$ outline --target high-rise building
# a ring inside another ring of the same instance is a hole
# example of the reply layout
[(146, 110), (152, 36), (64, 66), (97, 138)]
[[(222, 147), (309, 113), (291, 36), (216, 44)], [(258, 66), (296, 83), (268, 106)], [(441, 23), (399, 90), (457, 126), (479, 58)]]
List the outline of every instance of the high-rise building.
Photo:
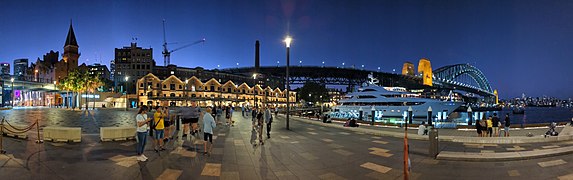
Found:
[[(131, 46), (128, 47), (124, 47), (120, 49), (116, 48), (115, 53), (114, 66), (115, 64), (114, 80), (115, 84), (114, 85), (116, 91), (125, 91), (125, 87), (127, 83), (127, 89), (129, 93), (135, 93), (135, 82), (140, 78), (149, 73), (151, 73), (156, 63), (153, 59), (153, 48), (145, 49), (141, 47), (137, 47), (137, 43), (131, 43)], [(125, 81), (125, 77), (128, 77), (128, 82)]]
[(1, 62), (3, 63), (0, 63), (0, 65), (1, 71), (0, 69), (1, 75), (9, 75), (10, 73), (10, 64), (5, 62)]
[(110, 62), (110, 79), (112, 80), (114, 79), (115, 69), (115, 62), (116, 61), (112, 60)]
[(15, 59), (13, 65), (14, 63), (14, 73), (13, 75), (17, 77), (22, 77), (26, 75), (28, 73), (26, 73), (28, 66), (28, 59)]
[(110, 80), (110, 72), (107, 67), (107, 66), (97, 63), (94, 63), (96, 64), (86, 66), (88, 69), (88, 73), (92, 75), (98, 75), (99, 78), (101, 78)]

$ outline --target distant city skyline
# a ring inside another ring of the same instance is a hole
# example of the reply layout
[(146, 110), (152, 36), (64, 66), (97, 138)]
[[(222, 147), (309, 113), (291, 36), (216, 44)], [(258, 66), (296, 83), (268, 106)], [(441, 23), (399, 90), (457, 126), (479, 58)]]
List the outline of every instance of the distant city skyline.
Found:
[(323, 61), (328, 66), (351, 66), (376, 71), (379, 66), (385, 72), (400, 71), (403, 63), (407, 61), (417, 63), (420, 58), (429, 58), (434, 69), (451, 64), (468, 63), (482, 70), (494, 89), (498, 89), (501, 98), (520, 97), (522, 93), (535, 97), (543, 95), (565, 99), (573, 96), (573, 80), (568, 78), (573, 61), (573, 14), (568, 12), (573, 6), (571, 1), (374, 1), (363, 0), (351, 1), (340, 0), (328, 1), (289, 0), (269, 1), (258, 0), (247, 3), (239, 1), (114, 1), (81, 2), (65, 1), (0, 1), (0, 61), (12, 64), (15, 59), (27, 58), (31, 64), (51, 50), (62, 52), (69, 24), (72, 19), (81, 55), (79, 62), (89, 64), (100, 63), (108, 66), (114, 57), (114, 49), (130, 45), (135, 37), (139, 46), (154, 49), (154, 59), (158, 65), (163, 65), (162, 46), (163, 41), (162, 20), (166, 19), (166, 34), (168, 42), (180, 42), (168, 45), (170, 50), (206, 37), (206, 43), (179, 50), (171, 55), (171, 63), (183, 67), (225, 68), (254, 66), (254, 41), (261, 40), (261, 66), (285, 65), (285, 49), (282, 40), (289, 33), (294, 39), (291, 48), (291, 65), (310, 65), (321, 66)]

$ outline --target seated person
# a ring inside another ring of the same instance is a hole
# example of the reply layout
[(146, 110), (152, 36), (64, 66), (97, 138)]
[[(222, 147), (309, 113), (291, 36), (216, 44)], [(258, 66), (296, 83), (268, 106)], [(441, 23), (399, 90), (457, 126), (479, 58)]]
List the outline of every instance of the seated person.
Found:
[(423, 120), (422, 122), (418, 128), (419, 128), (418, 131), (418, 135), (427, 135), (428, 131), (425, 125), (425, 123)]
[(359, 123), (358, 125), (356, 119), (352, 118), (348, 118), (350, 119), (343, 125), (346, 127), (359, 127)]

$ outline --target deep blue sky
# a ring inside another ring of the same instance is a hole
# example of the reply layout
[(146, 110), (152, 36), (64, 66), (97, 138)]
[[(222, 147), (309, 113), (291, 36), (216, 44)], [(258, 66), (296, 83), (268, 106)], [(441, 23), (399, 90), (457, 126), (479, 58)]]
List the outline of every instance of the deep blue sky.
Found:
[[(363, 64), (369, 69), (375, 70), (379, 66), (385, 71), (399, 70), (405, 61), (417, 62), (422, 57), (430, 58), (434, 69), (450, 64), (469, 63), (481, 69), (488, 78), (494, 88), (499, 90), (501, 98), (517, 97), (524, 93), (529, 96), (553, 96), (563, 98), (573, 97), (573, 81), (571, 69), (573, 62), (573, 1), (548, 1), (504, 0), (482, 1), (470, 0), (434, 1), (331, 0), (315, 1), (311, 0), (283, 1), (268, 0), (232, 1), (197, 0), (187, 1), (60, 1), (12, 1), (0, 0), (0, 61), (11, 62), (17, 58), (28, 58), (33, 61), (51, 50), (62, 51), (71, 18), (81, 51), (80, 61), (90, 64), (100, 61), (107, 65), (114, 57), (114, 49), (129, 45), (133, 37), (138, 37), (137, 45), (154, 48), (154, 58), (159, 66), (163, 64), (162, 50), (162, 18), (167, 20), (167, 42), (192, 42), (206, 37), (206, 44), (183, 49), (172, 54), (171, 62), (180, 66), (214, 68), (218, 65), (222, 67), (252, 66), (254, 62), (254, 41), (261, 40), (261, 65), (276, 65), (277, 59), (282, 66), (285, 62), (285, 52), (282, 40), (286, 34), (291, 34), (294, 39), (291, 50), (291, 64), (297, 65), (300, 59), (304, 65), (320, 65), (323, 60), (329, 66), (340, 66), (344, 61), (347, 66), (354, 64), (358, 67)], [(181, 44), (170, 45), (174, 49)]]

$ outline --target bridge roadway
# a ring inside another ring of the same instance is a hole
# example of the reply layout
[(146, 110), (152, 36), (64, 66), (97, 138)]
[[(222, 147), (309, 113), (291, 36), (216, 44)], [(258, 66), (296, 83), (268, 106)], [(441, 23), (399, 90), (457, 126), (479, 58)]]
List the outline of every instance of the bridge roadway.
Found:
[[(386, 86), (398, 86), (410, 89), (422, 89), (430, 87), (422, 85), (422, 78), (417, 76), (408, 76), (400, 74), (365, 70), (354, 68), (345, 68), (321, 66), (290, 66), (289, 72), (291, 84), (303, 84), (308, 81), (331, 85), (343, 85), (351, 88), (369, 80), (367, 78), (370, 73), (380, 80), (381, 85)], [(434, 86), (431, 88), (454, 90), (459, 90), (476, 94), (483, 97), (489, 97), (493, 96), (493, 92), (483, 90), (492, 88), (481, 88), (473, 87), (457, 83), (454, 81), (443, 81), (434, 77)], [(286, 75), (286, 66), (265, 66), (259, 68), (259, 73), (275, 79), (283, 79)], [(452, 80), (461, 74), (466, 73), (476, 76), (478, 75), (483, 76), (481, 73), (475, 73), (477, 68), (467, 65), (472, 71), (465, 70), (463, 65), (456, 66), (447, 66), (454, 70), (460, 71), (460, 73), (451, 73), (448, 69), (441, 68), (437, 69), (447, 74), (448, 79)], [(251, 75), (254, 71), (254, 67), (244, 67), (240, 68), (234, 68), (224, 69), (221, 71), (238, 74)], [(489, 87), (489, 84), (481, 82), (482, 85)], [(484, 78), (473, 78), (476, 79), (486, 79)]]

